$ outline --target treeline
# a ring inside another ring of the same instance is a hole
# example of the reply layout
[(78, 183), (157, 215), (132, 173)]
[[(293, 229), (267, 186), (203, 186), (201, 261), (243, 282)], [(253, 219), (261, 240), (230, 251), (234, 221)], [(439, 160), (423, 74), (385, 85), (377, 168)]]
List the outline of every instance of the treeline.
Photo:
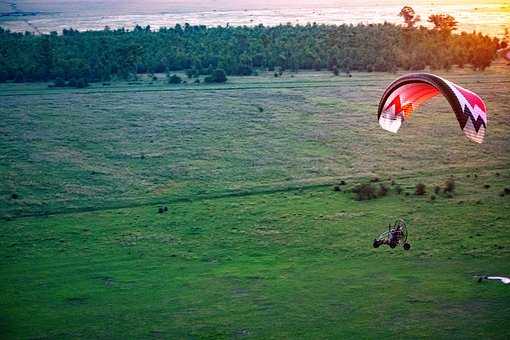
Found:
[(221, 69), (228, 75), (252, 75), (257, 69), (281, 72), (287, 70), (296, 71), (300, 69), (330, 70), (334, 72), (369, 71), (421, 70), (428, 66), (434, 69), (447, 69), (454, 65), (463, 66), (467, 65), (482, 70), (490, 65), (500, 44), (498, 40), (475, 32), (456, 34), (438, 29), (406, 27), (387, 23), (364, 25), (322, 25), (310, 24), (303, 26), (282, 25), (274, 27), (257, 26), (253, 27), (214, 27), (179, 25), (154, 31), (148, 26), (143, 28), (138, 26), (132, 31), (124, 29), (80, 32), (72, 29), (64, 30), (62, 34), (35, 35), (28, 33), (14, 33), (0, 28), (0, 81), (35, 81), (83, 79), (88, 82), (107, 81), (113, 78), (131, 79), (142, 73), (170, 73), (176, 71), (186, 71), (189, 77), (213, 74), (214, 70)]

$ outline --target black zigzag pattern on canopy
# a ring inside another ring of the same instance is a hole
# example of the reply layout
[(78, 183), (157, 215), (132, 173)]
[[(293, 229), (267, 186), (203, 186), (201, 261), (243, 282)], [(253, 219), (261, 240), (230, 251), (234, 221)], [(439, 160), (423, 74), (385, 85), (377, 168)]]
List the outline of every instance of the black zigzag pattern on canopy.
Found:
[(463, 130), (468, 120), (469, 119), (470, 119), (474, 127), (477, 134), (479, 130), (482, 125), (486, 129), (486, 125), (484, 121), (479, 115), (477, 119), (475, 119), (471, 111), (467, 105), (465, 105), (464, 110), (464, 115), (462, 115), (459, 119), (462, 128)]

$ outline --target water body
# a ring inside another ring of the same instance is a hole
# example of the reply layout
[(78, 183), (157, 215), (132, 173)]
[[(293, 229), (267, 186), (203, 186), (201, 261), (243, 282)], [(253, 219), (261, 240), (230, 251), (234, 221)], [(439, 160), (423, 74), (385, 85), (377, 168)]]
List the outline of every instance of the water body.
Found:
[[(225, 25), (237, 26), (242, 25), (251, 26), (261, 24), (268, 26), (290, 23), (303, 25), (308, 23), (333, 24), (380, 23), (384, 22), (401, 23), (403, 19), (397, 16), (404, 3), (400, 1), (317, 0), (313, 1), (301, 0), (256, 0), (212, 0), (206, 1), (190, 0), (186, 1), (154, 0), (21, 0), (0, 0), (0, 26), (15, 31), (39, 31), (45, 33), (53, 31), (61, 32), (65, 28), (72, 28), (80, 30), (100, 30), (107, 26), (113, 29), (122, 27), (130, 29), (137, 25), (145, 26), (149, 24), (152, 28), (167, 27), (185, 23), (210, 26)], [(469, 32), (474, 30), (502, 38), (505, 28), (510, 28), (510, 1), (479, 1), (414, 1), (409, 3), (422, 18), (421, 24), (429, 26), (425, 19), (432, 13), (447, 13), (453, 15), (459, 23), (459, 30)]]

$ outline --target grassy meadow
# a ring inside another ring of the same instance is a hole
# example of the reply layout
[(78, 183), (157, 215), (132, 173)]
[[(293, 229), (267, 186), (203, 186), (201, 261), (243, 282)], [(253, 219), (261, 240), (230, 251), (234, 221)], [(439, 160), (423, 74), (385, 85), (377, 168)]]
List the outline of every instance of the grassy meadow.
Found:
[[(165, 79), (95, 84), (85, 90), (48, 88), (48, 84), (0, 84), (0, 212), (2, 231), (0, 238), (0, 337), (17, 339), (70, 338), (397, 338), (506, 338), (510, 330), (510, 287), (495, 282), (477, 283), (473, 274), (510, 274), (510, 195), (502, 194), (510, 185), (510, 68), (500, 63), (482, 72), (460, 69), (437, 73), (481, 95), (489, 109), (488, 131), (484, 145), (471, 144), (462, 134), (445, 98), (436, 98), (418, 110), (397, 136), (380, 129), (376, 117), (379, 96), (396, 75), (384, 73), (356, 73), (350, 78), (323, 72), (287, 73), (276, 79), (271, 72), (252, 77), (231, 77), (226, 85), (167, 85)], [(399, 216), (409, 222), (411, 250), (372, 248), (372, 240)], [(358, 202), (349, 190), (356, 184), (376, 178), (390, 189), (387, 197)], [(457, 188), (452, 198), (432, 191), (453, 175)], [(413, 187), (420, 182), (427, 184), (427, 195), (415, 196)], [(339, 193), (331, 188), (344, 180)], [(396, 194), (398, 184), (404, 192)]]

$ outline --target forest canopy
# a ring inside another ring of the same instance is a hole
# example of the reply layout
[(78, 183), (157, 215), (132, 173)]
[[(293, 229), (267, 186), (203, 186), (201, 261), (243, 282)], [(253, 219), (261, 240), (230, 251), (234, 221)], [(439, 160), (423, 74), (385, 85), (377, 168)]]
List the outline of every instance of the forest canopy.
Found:
[(142, 73), (167, 73), (175, 71), (185, 71), (188, 76), (211, 75), (216, 69), (222, 69), (229, 75), (250, 75), (258, 69), (273, 71), (308, 69), (339, 71), (372, 71), (421, 70), (428, 66), (432, 69), (448, 69), (454, 65), (462, 67), (469, 65), (475, 69), (482, 70), (490, 65), (500, 44), (498, 40), (475, 32), (455, 34), (448, 30), (408, 27), (385, 23), (364, 25), (293, 25), (242, 27), (214, 27), (183, 25), (153, 30), (148, 26), (128, 30), (124, 29), (80, 32), (72, 29), (65, 29), (62, 34), (35, 35), (30, 33), (16, 33), (0, 28), (0, 81), (37, 81), (83, 79), (88, 82), (105, 81), (112, 79), (131, 79)]

